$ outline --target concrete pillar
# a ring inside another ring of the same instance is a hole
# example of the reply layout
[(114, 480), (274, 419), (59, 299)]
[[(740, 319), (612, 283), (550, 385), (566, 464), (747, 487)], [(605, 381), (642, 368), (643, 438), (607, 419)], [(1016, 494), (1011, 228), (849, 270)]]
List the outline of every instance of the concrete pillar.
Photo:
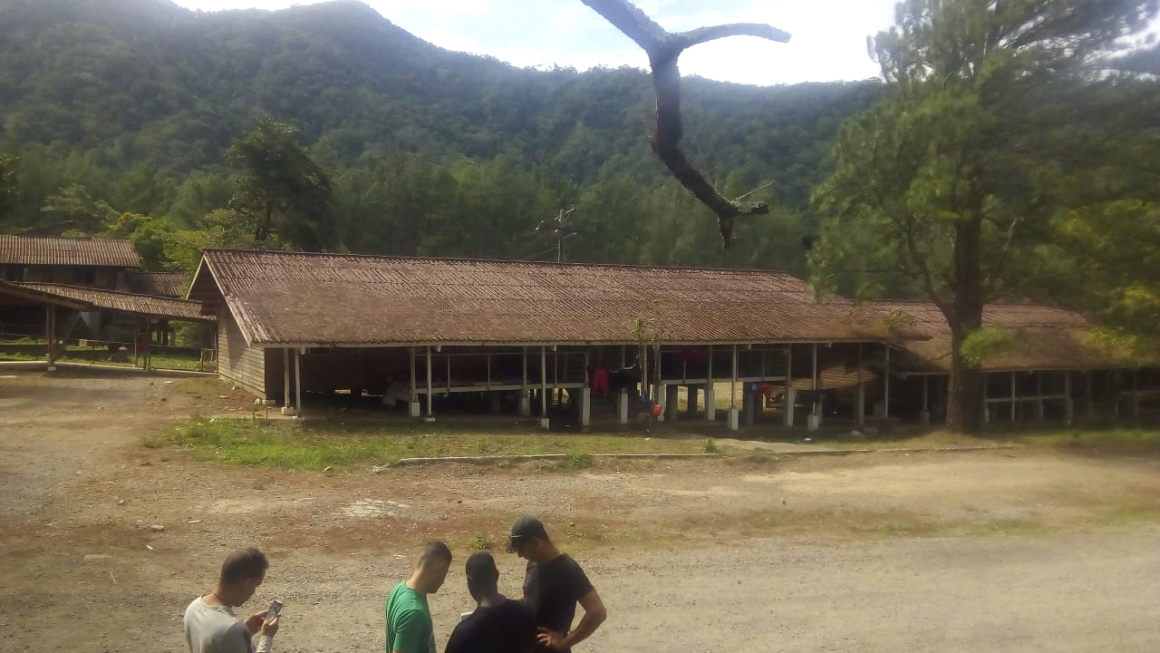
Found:
[(731, 407), (728, 412), (728, 427), (730, 431), (739, 431), (739, 410), (735, 407)]
[(679, 409), (679, 386), (675, 384), (664, 385), (665, 390), (664, 394), (665, 398), (665, 414), (666, 420), (674, 422), (678, 421)]
[(525, 390), (521, 392), (519, 399), (519, 413), (521, 417), (531, 417), (531, 395), (529, 391)]
[(629, 394), (627, 388), (621, 388), (616, 396), (617, 412), (620, 424), (627, 424), (629, 416)]
[(687, 399), (687, 406), (686, 413), (691, 416), (695, 416), (698, 412), (698, 405), (699, 393), (701, 388), (697, 385), (686, 385)]
[(704, 390), (705, 400), (705, 407), (704, 414), (707, 421), (715, 421), (716, 405), (714, 385), (711, 380), (706, 384)]
[(590, 425), (591, 419), (591, 389), (587, 387), (580, 389), (580, 422), (582, 427), (586, 427)]

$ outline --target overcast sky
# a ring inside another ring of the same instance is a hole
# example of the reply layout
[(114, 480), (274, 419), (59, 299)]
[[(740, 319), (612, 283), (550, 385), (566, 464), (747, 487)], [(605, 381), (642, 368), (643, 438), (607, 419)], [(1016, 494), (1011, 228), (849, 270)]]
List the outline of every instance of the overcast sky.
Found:
[[(855, 80), (876, 76), (879, 68), (867, 57), (866, 37), (892, 24), (895, 0), (639, 0), (636, 4), (668, 30), (680, 30), (726, 22), (765, 22), (794, 34), (789, 44), (773, 43), (750, 37), (735, 37), (695, 47), (681, 56), (681, 72), (721, 80), (764, 85), (810, 81)], [(579, 0), (364, 0), (386, 18), (419, 37), (447, 49), (490, 55), (520, 66), (570, 66), (583, 70), (598, 65), (647, 67), (647, 60), (639, 48)], [(297, 4), (314, 4), (308, 0), (176, 0), (180, 6), (207, 11), (248, 8), (277, 9)]]

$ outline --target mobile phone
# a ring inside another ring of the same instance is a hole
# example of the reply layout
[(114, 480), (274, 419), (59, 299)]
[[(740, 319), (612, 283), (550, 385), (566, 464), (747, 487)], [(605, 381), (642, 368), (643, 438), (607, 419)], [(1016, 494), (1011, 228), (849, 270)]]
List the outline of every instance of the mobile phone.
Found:
[(265, 619), (266, 622), (271, 622), (278, 616), (284, 604), (279, 600), (273, 600), (266, 614)]

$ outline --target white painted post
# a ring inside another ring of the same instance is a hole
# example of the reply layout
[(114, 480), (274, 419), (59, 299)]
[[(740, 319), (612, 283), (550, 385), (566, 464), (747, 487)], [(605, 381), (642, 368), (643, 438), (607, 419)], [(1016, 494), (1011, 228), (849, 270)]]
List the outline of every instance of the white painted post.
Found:
[(628, 408), (629, 404), (629, 394), (627, 388), (621, 388), (618, 393), (617, 398), (617, 410), (620, 424), (627, 424), (628, 420), (629, 412)]
[(291, 415), (290, 398), (290, 352), (289, 348), (283, 348), (283, 363), (284, 371), (283, 378), (284, 386), (282, 415)]
[(303, 417), (302, 396), (302, 386), (300, 366), (301, 348), (295, 348), (295, 354), (294, 358), (295, 366), (295, 380), (296, 402), (295, 408), (297, 417)]

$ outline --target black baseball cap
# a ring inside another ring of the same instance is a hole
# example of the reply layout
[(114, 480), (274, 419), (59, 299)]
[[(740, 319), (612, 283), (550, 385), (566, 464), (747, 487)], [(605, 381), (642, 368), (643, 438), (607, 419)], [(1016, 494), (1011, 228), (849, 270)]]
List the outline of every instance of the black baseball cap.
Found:
[(499, 573), (492, 555), (487, 552), (478, 552), (471, 555), (468, 559), (465, 566), (465, 573), (469, 581), (484, 582), (494, 582), (498, 580)]
[(515, 552), (517, 547), (521, 544), (528, 541), (533, 538), (539, 538), (546, 541), (549, 540), (545, 527), (539, 520), (533, 517), (522, 517), (513, 524), (510, 535), (509, 543), (507, 548), (508, 552)]

